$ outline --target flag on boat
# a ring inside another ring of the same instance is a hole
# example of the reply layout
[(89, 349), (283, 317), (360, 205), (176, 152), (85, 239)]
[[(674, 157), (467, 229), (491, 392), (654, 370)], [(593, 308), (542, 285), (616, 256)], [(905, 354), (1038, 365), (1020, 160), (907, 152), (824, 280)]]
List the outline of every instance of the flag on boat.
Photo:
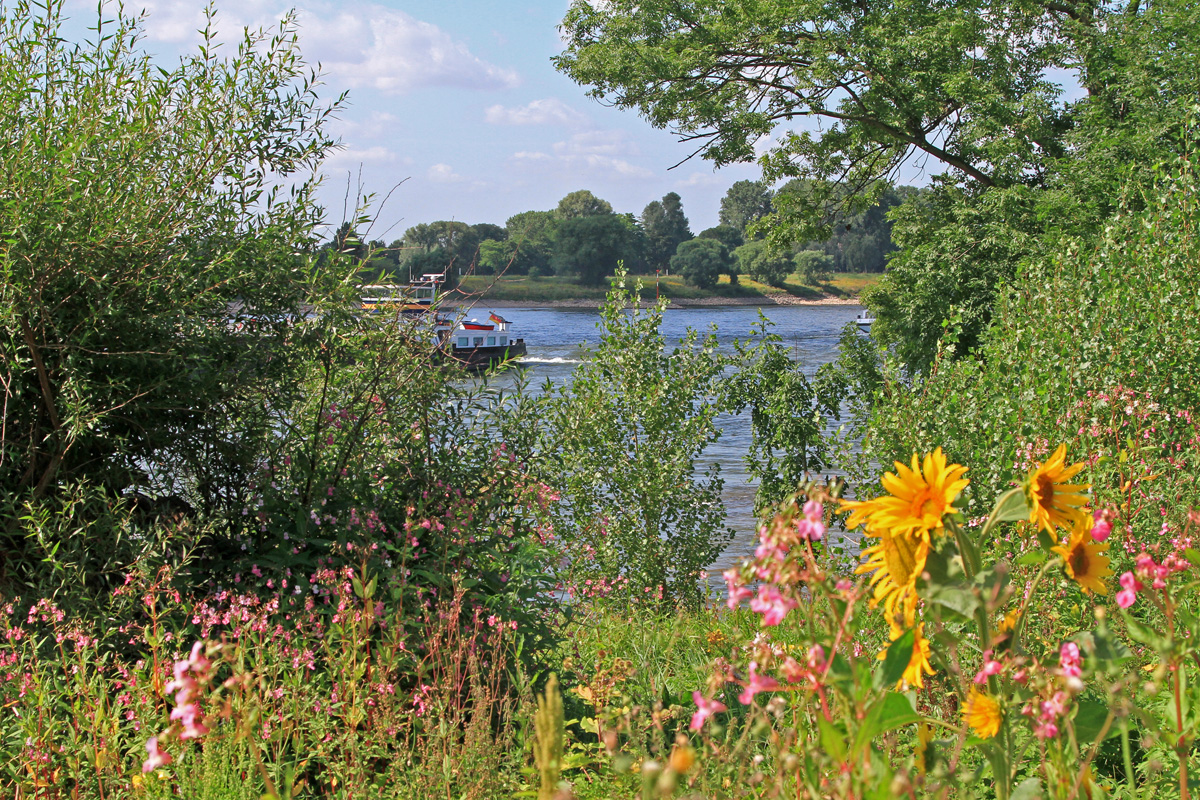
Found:
[(497, 324), (509, 324), (507, 320), (493, 312), (489, 313), (489, 321), (493, 322)]

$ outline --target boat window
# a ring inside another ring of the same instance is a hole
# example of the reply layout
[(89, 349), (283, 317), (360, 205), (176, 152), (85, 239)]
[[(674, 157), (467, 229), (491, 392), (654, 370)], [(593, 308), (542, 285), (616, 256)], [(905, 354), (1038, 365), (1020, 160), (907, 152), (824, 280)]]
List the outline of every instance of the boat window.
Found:
[(496, 342), (496, 336), (488, 336), (487, 339), (487, 346), (492, 347), (490, 346), (495, 346)]
[(500, 345), (502, 346), (507, 345), (507, 337), (505, 336), (501, 336), (500, 339)]
[(457, 347), (465, 348), (469, 346), (469, 341), (468, 337), (462, 336), (464, 337), (458, 337)]
[(473, 342), (473, 347), (478, 347), (483, 346), (484, 337), (480, 336), (478, 337), (474, 337)]

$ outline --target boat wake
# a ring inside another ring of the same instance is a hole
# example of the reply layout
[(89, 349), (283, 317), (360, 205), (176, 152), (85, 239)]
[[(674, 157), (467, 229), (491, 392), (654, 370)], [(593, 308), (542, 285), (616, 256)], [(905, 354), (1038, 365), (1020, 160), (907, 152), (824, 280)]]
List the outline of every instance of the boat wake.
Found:
[(560, 357), (546, 357), (526, 356), (519, 359), (519, 363), (526, 364), (576, 364), (583, 363), (581, 359), (576, 359)]

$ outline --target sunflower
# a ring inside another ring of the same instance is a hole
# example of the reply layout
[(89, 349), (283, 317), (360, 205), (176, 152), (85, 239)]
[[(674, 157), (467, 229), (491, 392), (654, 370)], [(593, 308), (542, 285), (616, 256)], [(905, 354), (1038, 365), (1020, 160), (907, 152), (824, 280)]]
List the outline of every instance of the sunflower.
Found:
[(874, 572), (869, 582), (874, 586), (873, 607), (883, 603), (888, 618), (892, 620), (903, 618), (905, 625), (911, 626), (914, 622), (917, 603), (916, 580), (922, 574), (931, 546), (926, 534), (921, 535), (895, 534), (887, 530), (877, 532), (868, 527), (866, 536), (879, 536), (879, 543), (866, 548), (862, 552), (863, 562), (856, 568), (856, 574)]
[(982, 739), (992, 738), (998, 733), (1003, 715), (1000, 705), (995, 699), (972, 687), (962, 711), (963, 718), (967, 725)]
[(1032, 471), (1025, 482), (1025, 490), (1030, 510), (1029, 522), (1035, 523), (1057, 542), (1056, 528), (1070, 529), (1075, 523), (1081, 522), (1087, 517), (1081, 509), (1087, 499), (1082, 493), (1088, 485), (1073, 485), (1068, 483), (1083, 467), (1082, 463), (1065, 466), (1066, 445), (1061, 443), (1049, 460)]
[(948, 513), (957, 512), (952, 503), (969, 482), (962, 477), (967, 468), (954, 464), (948, 465), (940, 447), (925, 456), (920, 466), (916, 453), (912, 456), (911, 467), (895, 461), (896, 473), (884, 473), (881, 482), (888, 494), (867, 501), (843, 501), (840, 508), (852, 511), (845, 526), (852, 529), (865, 522), (871, 528), (887, 530), (894, 535), (905, 534), (925, 534), (942, 529), (942, 518)]
[[(924, 675), (931, 675), (935, 673), (930, 661), (930, 643), (923, 635), (923, 622), (916, 626), (912, 653), (909, 662), (897, 686), (898, 691), (905, 685), (920, 689), (924, 687)], [(905, 629), (899, 626), (893, 621), (891, 625), (891, 632), (890, 639), (894, 641), (904, 634)], [(878, 654), (877, 658), (882, 660), (886, 657), (887, 647)]]
[(1103, 553), (1108, 549), (1107, 543), (1094, 542), (1090, 534), (1091, 520), (1086, 518), (1082, 522), (1076, 523), (1065, 543), (1050, 549), (1063, 557), (1065, 571), (1070, 578), (1076, 581), (1086, 593), (1095, 592), (1102, 595), (1107, 594), (1109, 590), (1103, 579), (1113, 576), (1109, 557)]

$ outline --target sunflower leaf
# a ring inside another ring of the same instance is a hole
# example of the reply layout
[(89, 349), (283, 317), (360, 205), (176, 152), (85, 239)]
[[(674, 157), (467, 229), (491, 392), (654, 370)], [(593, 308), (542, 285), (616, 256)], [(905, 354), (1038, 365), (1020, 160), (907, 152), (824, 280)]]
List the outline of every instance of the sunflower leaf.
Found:
[(921, 716), (915, 712), (909, 698), (897, 692), (889, 692), (871, 706), (864, 721), (855, 738), (855, 750), (858, 751), (879, 735), (906, 725), (921, 722)]
[(978, 609), (980, 602), (978, 595), (970, 590), (949, 586), (933, 586), (927, 592), (924, 597), (929, 603), (939, 605), (966, 619), (971, 619)]
[(890, 644), (886, 652), (881, 677), (881, 685), (889, 687), (893, 687), (901, 680), (910, 663), (915, 643), (915, 629), (910, 629)]

